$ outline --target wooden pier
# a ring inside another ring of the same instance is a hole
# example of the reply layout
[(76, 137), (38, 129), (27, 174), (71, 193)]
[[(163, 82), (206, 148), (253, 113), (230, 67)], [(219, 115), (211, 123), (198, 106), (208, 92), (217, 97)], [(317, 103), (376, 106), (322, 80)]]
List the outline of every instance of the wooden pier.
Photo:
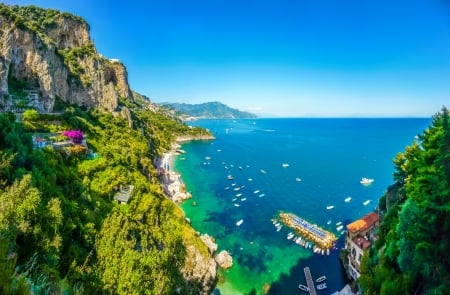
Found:
[(309, 289), (309, 294), (312, 295), (316, 295), (316, 292), (314, 282), (313, 282), (309, 267), (305, 267), (304, 270), (306, 280), (308, 289)]

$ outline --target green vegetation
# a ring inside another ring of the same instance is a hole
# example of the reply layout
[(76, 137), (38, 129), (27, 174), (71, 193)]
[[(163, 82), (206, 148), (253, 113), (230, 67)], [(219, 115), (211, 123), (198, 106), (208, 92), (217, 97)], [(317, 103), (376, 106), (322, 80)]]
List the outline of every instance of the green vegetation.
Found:
[(96, 51), (93, 43), (89, 42), (81, 46), (74, 48), (67, 48), (62, 50), (58, 50), (58, 54), (62, 59), (64, 63), (68, 68), (70, 72), (69, 79), (75, 79), (76, 82), (81, 83), (86, 86), (90, 85), (90, 80), (88, 76), (83, 74), (85, 74), (83, 67), (80, 65), (80, 61), (89, 56), (95, 56)]
[[(173, 294), (200, 294), (200, 281), (185, 281), (181, 272), (183, 266), (193, 262), (187, 261), (187, 246), (195, 245), (203, 255), (208, 255), (208, 250), (185, 220), (182, 211), (163, 195), (153, 163), (156, 156), (160, 155), (177, 135), (199, 132), (171, 120), (159, 113), (145, 110), (138, 103), (127, 101), (128, 106), (133, 109), (132, 115), (133, 123), (137, 128), (131, 129), (123, 118), (96, 110), (84, 112), (75, 107), (70, 107), (62, 114), (48, 118), (33, 111), (27, 111), (24, 115), (24, 124), (15, 122), (13, 114), (0, 114), (0, 294), (31, 294), (30, 290), (34, 289), (34, 294), (55, 294), (65, 292), (72, 294)], [(80, 130), (86, 135), (88, 147), (99, 155), (89, 159), (83, 154), (75, 151), (69, 156), (49, 146), (41, 149), (32, 149), (31, 132), (50, 132), (56, 130)], [(118, 205), (112, 199), (121, 186), (133, 185), (135, 189), (128, 205)]]
[(395, 168), (394, 179), (396, 183), (388, 189), (387, 193), (380, 201), (379, 207), (383, 214), (379, 230), (379, 237), (375, 245), (363, 258), (361, 264), (361, 275), (359, 282), (365, 294), (447, 294), (450, 287), (450, 259), (448, 254), (450, 249), (450, 128), (449, 111), (444, 107), (441, 112), (434, 116), (430, 127), (410, 146), (403, 153), (399, 153), (394, 160)]

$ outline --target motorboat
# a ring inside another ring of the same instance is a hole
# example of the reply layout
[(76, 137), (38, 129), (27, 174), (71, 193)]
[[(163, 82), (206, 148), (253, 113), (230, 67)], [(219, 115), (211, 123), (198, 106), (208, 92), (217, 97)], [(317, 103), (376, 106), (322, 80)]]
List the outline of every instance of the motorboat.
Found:
[(350, 202), (352, 198), (350, 197), (348, 197), (343, 200), (347, 203)]
[(245, 220), (242, 219), (236, 222), (237, 227), (238, 226), (240, 226), (243, 222)]
[(322, 284), (318, 284), (317, 287), (318, 290), (323, 290), (327, 288), (327, 287), (326, 283), (320, 283)]
[(318, 283), (321, 283), (326, 280), (326, 276), (322, 276), (316, 279), (317, 284)]
[(330, 210), (332, 209), (336, 206), (331, 205), (325, 207), (327, 208), (325, 209)]

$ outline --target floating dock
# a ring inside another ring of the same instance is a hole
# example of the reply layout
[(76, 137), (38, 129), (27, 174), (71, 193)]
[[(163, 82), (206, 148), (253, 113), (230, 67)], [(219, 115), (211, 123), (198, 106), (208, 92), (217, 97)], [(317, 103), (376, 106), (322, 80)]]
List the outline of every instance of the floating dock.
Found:
[(304, 270), (306, 280), (308, 289), (309, 289), (309, 294), (312, 295), (316, 295), (316, 292), (314, 282), (313, 282), (309, 267), (305, 267)]
[(337, 239), (335, 235), (330, 232), (325, 230), (314, 224), (312, 224), (305, 220), (291, 213), (280, 212), (279, 217), (280, 221), (285, 225), (295, 230), (298, 234), (316, 244), (320, 248), (325, 250), (333, 247)]

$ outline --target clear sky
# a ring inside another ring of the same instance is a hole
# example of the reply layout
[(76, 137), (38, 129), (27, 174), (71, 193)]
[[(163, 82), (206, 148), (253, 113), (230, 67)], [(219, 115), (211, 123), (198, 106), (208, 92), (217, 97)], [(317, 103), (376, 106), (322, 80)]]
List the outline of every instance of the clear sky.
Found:
[(230, 106), (265, 116), (431, 116), (444, 106), (450, 107), (450, 1), (446, 0), (266, 0), (181, 0), (139, 1), (73, 0), (9, 1), (5, 4), (33, 5), (70, 12), (86, 19), (91, 27), (91, 36), (99, 52), (109, 58), (118, 58), (127, 66), (131, 87), (156, 102), (175, 102), (198, 103), (210, 101), (220, 101)]

